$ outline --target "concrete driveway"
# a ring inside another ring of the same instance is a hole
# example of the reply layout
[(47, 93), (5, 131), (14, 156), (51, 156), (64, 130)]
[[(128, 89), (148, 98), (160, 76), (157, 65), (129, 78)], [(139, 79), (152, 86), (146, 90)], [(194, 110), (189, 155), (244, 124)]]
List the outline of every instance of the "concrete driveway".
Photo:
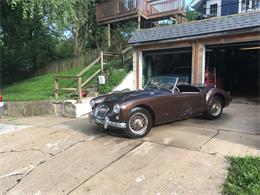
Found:
[(32, 118), (9, 118), (1, 119), (0, 132), (0, 194), (93, 194), (219, 194), (223, 183), (227, 175), (228, 162), (224, 156), (229, 155), (260, 155), (260, 136), (256, 135), (259, 130), (259, 105), (232, 104), (224, 113), (223, 117), (215, 122), (197, 118), (164, 125), (153, 128), (146, 138), (135, 140), (126, 139), (120, 132), (113, 131), (108, 134), (103, 134), (98, 131), (95, 125), (89, 124), (87, 118), (75, 119), (36, 117)]

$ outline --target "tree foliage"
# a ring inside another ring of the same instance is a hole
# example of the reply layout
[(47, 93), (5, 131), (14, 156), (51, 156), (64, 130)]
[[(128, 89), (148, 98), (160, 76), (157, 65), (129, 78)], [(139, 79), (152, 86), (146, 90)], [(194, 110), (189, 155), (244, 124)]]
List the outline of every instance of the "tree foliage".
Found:
[(95, 48), (103, 46), (103, 38), (104, 28), (97, 26), (95, 19), (95, 0), (10, 0), (0, 1), (0, 14), (1, 18), (0, 29), (0, 37), (1, 71), (5, 73), (1, 75), (1, 80), (5, 83), (12, 82), (16, 80), (24, 78), (28, 74), (53, 60), (63, 58), (69, 57), (75, 54), (85, 53), (86, 48)]
[(199, 15), (201, 14), (195, 10), (190, 9), (192, 8), (186, 7), (186, 18), (188, 21), (192, 21), (197, 20)]
[(25, 78), (35, 70), (47, 63), (54, 60), (71, 56), (71, 40), (61, 41), (61, 33), (53, 28), (45, 22), (45, 17), (40, 14), (36, 15), (37, 11), (36, 9), (33, 17), (24, 17), (24, 11), (22, 6), (13, 7), (8, 1), (0, 1), (0, 9), (1, 23), (0, 29), (1, 33), (0, 38), (1, 70), (1, 80), (4, 84), (17, 81), (17, 80)]
[[(26, 0), (28, 1), (20, 0), (7, 0), (10, 6), (14, 9), (21, 7), (23, 15), (23, 18), (28, 19), (28, 18), (43, 17), (44, 20), (48, 25), (53, 27), (54, 29), (57, 28), (62, 31), (67, 31), (67, 34), (73, 35), (74, 45), (74, 53), (77, 54), (82, 53), (86, 47), (100, 47), (100, 42), (102, 42), (102, 37), (104, 30), (102, 27), (97, 26), (95, 19), (95, 0)], [(93, 43), (96, 42), (96, 44)]]

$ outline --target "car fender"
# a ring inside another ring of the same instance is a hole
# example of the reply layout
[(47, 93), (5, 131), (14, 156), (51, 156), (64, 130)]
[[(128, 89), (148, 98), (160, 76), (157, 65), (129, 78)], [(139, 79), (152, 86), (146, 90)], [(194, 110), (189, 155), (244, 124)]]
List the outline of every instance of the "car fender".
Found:
[(222, 100), (224, 105), (226, 105), (226, 100), (227, 94), (223, 89), (217, 88), (213, 88), (211, 89), (207, 92), (206, 99), (206, 104), (209, 105), (214, 96), (219, 96)]
[[(153, 109), (152, 103), (149, 102), (151, 101), (147, 101), (147, 98), (143, 98), (133, 101), (125, 102), (121, 104), (120, 120), (125, 121), (129, 120), (128, 119), (128, 113), (133, 109), (137, 107), (143, 107), (148, 110), (151, 114), (154, 120), (155, 120), (156, 117), (154, 107)], [(159, 97), (152, 97), (154, 98), (149, 98), (151, 99), (155, 99)]]

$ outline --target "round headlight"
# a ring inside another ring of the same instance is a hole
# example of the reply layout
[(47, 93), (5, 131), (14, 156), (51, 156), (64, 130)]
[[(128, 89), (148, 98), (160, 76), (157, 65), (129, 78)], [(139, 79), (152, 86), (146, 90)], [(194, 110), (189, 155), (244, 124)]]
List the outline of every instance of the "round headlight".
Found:
[(113, 111), (115, 114), (119, 114), (120, 112), (120, 105), (116, 103), (115, 105), (114, 103)]
[(90, 101), (91, 108), (94, 108), (95, 104), (95, 101), (93, 100)]

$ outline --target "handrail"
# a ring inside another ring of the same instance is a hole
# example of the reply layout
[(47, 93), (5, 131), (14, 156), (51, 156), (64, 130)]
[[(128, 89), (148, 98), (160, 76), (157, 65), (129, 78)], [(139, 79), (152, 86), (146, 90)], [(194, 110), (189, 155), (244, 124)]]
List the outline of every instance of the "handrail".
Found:
[(101, 57), (100, 55), (98, 58), (97, 58), (90, 64), (79, 73), (76, 75), (79, 77), (81, 77), (84, 73), (98, 62), (100, 61)]
[[(92, 62), (85, 68), (79, 73), (75, 76), (67, 75), (69, 76), (60, 75), (62, 76), (54, 76), (54, 92), (55, 98), (58, 98), (59, 96), (59, 90), (67, 91), (77, 91), (79, 99), (83, 98), (82, 97), (82, 86), (86, 85), (94, 76), (93, 75), (89, 78), (82, 84), (82, 82), (81, 78), (84, 73), (96, 64), (101, 60), (101, 56), (100, 56), (97, 58)], [(68, 80), (72, 79), (77, 81), (77, 88), (61, 88), (59, 89), (59, 86), (58, 81), (61, 79)], [(96, 72), (95, 75), (96, 77)]]
[(128, 51), (132, 50), (132, 47), (129, 47), (123, 50), (122, 51), (123, 54), (127, 53)]
[(80, 77), (78, 76), (71, 76), (67, 75), (69, 76), (62, 75), (60, 76), (54, 76), (54, 79), (74, 79), (76, 80)]
[[(109, 55), (121, 56), (122, 58), (122, 64), (124, 64), (126, 60), (124, 54), (132, 50), (132, 47), (129, 47), (125, 49), (118, 53), (106, 52), (100, 52), (100, 56), (97, 58), (81, 71), (75, 76), (69, 75), (65, 76), (65, 75), (58, 76), (54, 76), (54, 94), (57, 99), (59, 94), (58, 95), (59, 90), (60, 90), (67, 91), (77, 91), (79, 101), (82, 97), (82, 87), (83, 87), (87, 84), (95, 77), (99, 74), (103, 72), (104, 60), (104, 56), (106, 55), (111, 56)], [(59, 89), (59, 85), (58, 82), (60, 79), (69, 80), (69, 79), (78, 81), (77, 82), (77, 88), (61, 88)], [(101, 65), (99, 69), (93, 74), (83, 82), (82, 81), (82, 76), (92, 67), (96, 64), (98, 63), (99, 61)]]
[(101, 69), (98, 69), (94, 74), (81, 84), (81, 87), (83, 87), (89, 82), (96, 76), (101, 72)]

